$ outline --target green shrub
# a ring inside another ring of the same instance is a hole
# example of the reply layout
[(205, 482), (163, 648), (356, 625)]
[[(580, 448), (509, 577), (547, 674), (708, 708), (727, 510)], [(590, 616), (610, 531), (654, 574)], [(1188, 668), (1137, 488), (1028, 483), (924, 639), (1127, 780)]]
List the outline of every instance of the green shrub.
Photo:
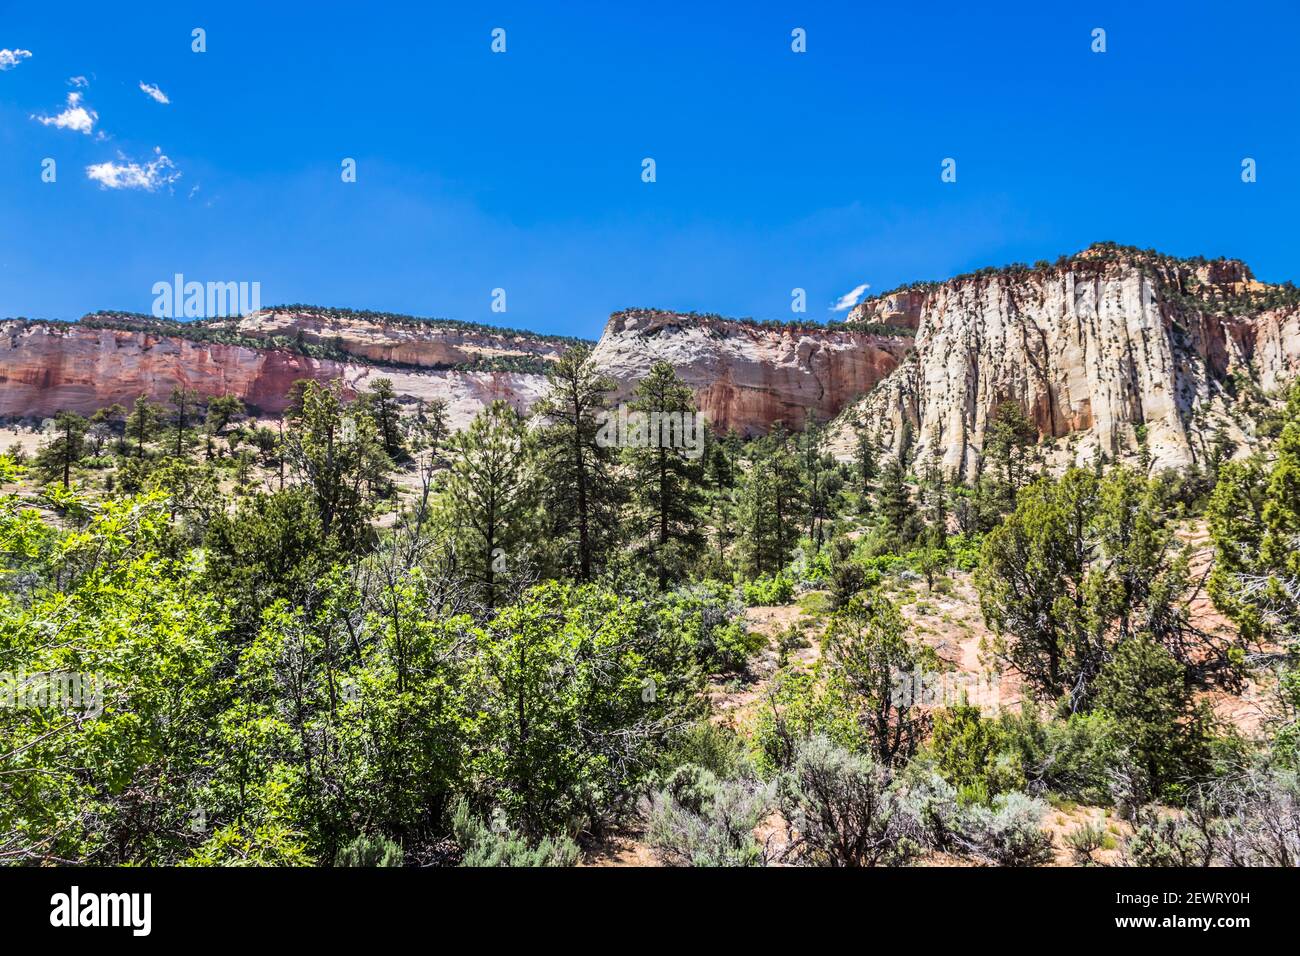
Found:
[(467, 802), (460, 800), (453, 812), (451, 826), (453, 836), (462, 852), (461, 867), (567, 867), (577, 863), (579, 848), (568, 836), (546, 837), (536, 844), (532, 844), (505, 824), (503, 815), (497, 814), (490, 827), (472, 813)]
[(794, 581), (782, 572), (772, 577), (764, 576), (744, 584), (744, 597), (747, 606), (773, 606), (790, 604), (794, 596)]
[(399, 867), (403, 865), (404, 853), (399, 845), (383, 836), (369, 836), (364, 834), (359, 836), (338, 851), (335, 861), (336, 867)]
[(996, 720), (982, 718), (979, 708), (966, 704), (935, 712), (930, 748), (937, 771), (962, 794), (964, 801), (985, 803), (998, 794), (1023, 788), (1025, 781), (1019, 755), (1010, 745), (1005, 732)]
[(766, 862), (763, 849), (754, 836), (754, 830), (769, 811), (771, 804), (771, 789), (747, 780), (723, 781), (704, 768), (684, 764), (671, 775), (664, 788), (651, 797), (647, 839), (664, 862), (674, 866), (721, 867), (762, 865)]

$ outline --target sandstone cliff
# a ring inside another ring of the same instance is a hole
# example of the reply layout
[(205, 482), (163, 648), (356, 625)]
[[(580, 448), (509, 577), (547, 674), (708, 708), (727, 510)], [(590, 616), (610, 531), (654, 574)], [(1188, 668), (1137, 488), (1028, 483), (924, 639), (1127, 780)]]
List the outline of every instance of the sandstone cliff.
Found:
[(612, 315), (592, 356), (596, 365), (619, 384), (615, 399), (622, 402), (656, 361), (667, 361), (694, 391), (697, 407), (718, 430), (734, 428), (743, 434), (763, 433), (779, 420), (794, 429), (801, 428), (809, 411), (820, 421), (826, 421), (893, 371), (912, 344), (906, 328), (889, 333), (841, 330), (816, 326), (801, 327), (647, 310), (628, 310)]
[(297, 378), (341, 382), (349, 392), (360, 391), (376, 378), (389, 378), (404, 401), (447, 399), (452, 426), (461, 427), (491, 400), (503, 399), (524, 411), (541, 395), (545, 384), (544, 365), (568, 347), (564, 340), (500, 333), (479, 333), (467, 327), (408, 327), (395, 324), (386, 333), (381, 320), (348, 320), (319, 315), (267, 311), (241, 319), (177, 329), (155, 322), (91, 316), (79, 323), (0, 321), (0, 418), (42, 418), (64, 409), (87, 414), (115, 402), (127, 405), (140, 395), (164, 402), (178, 385), (204, 395), (236, 394), (259, 413), (275, 415), (284, 409), (289, 388)]
[(993, 270), (865, 302), (852, 312), (848, 324), (868, 324), (903, 313), (916, 327), (915, 349), (902, 366), (838, 419), (833, 431), (836, 452), (850, 454), (857, 429), (865, 429), (894, 454), (910, 432), (918, 458), (937, 462), (950, 474), (970, 476), (977, 468), (986, 423), (1000, 401), (1015, 401), (1031, 416), (1056, 463), (1087, 462), (1099, 453), (1111, 458), (1137, 453), (1143, 441), (1155, 467), (1181, 468), (1203, 459), (1212, 436), (1220, 427), (1244, 448), (1252, 442), (1251, 425), (1241, 411), (1241, 402), (1252, 390), (1277, 390), (1300, 372), (1300, 313), (1294, 289), (1258, 284), (1243, 263), (1187, 261), (1100, 245), (1056, 265)]
[[(808, 414), (831, 425), (832, 450), (847, 457), (862, 429), (895, 454), (910, 431), (918, 455), (964, 477), (977, 470), (986, 423), (1000, 401), (1017, 401), (1034, 420), (1055, 464), (1135, 454), (1143, 442), (1156, 467), (1181, 467), (1200, 460), (1219, 429), (1248, 449), (1254, 436), (1246, 404), (1287, 385), (1300, 371), (1300, 292), (1257, 282), (1241, 262), (1177, 259), (1101, 244), (1053, 265), (992, 269), (940, 283), (920, 284), (862, 302), (844, 323), (828, 326), (767, 323), (649, 310), (629, 310), (613, 314), (592, 354), (596, 365), (618, 383), (614, 401), (625, 401), (656, 360), (668, 361), (694, 391), (697, 405), (716, 427), (757, 435), (779, 421), (799, 429)], [(138, 316), (95, 314), (75, 323), (0, 321), (0, 418), (44, 418), (64, 408), (86, 413), (142, 395), (164, 402), (178, 384), (204, 395), (236, 394), (260, 414), (278, 414), (295, 379), (336, 380), (355, 393), (380, 376), (391, 380), (404, 402), (446, 398), (453, 427), (462, 427), (488, 402), (500, 398), (525, 411), (544, 393), (546, 368), (578, 340), (464, 323), (289, 305), (236, 319), (175, 324)]]

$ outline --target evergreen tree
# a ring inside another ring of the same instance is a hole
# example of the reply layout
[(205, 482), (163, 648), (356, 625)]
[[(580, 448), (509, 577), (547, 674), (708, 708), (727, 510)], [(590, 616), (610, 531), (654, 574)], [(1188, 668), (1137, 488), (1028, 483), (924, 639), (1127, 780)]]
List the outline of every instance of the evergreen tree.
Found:
[(85, 437), (89, 424), (81, 415), (68, 411), (60, 411), (53, 420), (53, 439), (40, 450), (36, 460), (36, 468), (44, 481), (61, 480), (65, 488), (70, 488), (71, 467), (85, 454)]
[(637, 385), (630, 409), (646, 416), (644, 440), (628, 440), (627, 459), (632, 475), (633, 495), (641, 537), (641, 548), (662, 590), (695, 557), (703, 543), (699, 510), (702, 503), (701, 484), (703, 476), (701, 461), (683, 442), (674, 447), (663, 424), (665, 414), (672, 422), (693, 423), (697, 414), (690, 388), (682, 382), (670, 364), (660, 361), (652, 366), (646, 378)]
[(326, 386), (309, 380), (299, 390), (299, 401), (284, 439), (285, 455), (299, 482), (310, 491), (326, 538), (335, 537), (344, 551), (353, 551), (374, 537), (369, 521), (375, 499), (386, 490), (392, 463), (383, 450), (371, 418), (355, 406), (344, 405), (337, 386)]
[(535, 488), (530, 459), (532, 447), (523, 417), (505, 402), (497, 399), (477, 415), (468, 428), (456, 434), (451, 441), (452, 458), (445, 498), (463, 546), (459, 551), (470, 578), (480, 587), (483, 605), (495, 608), (501, 599), (500, 581), (514, 563), (522, 560), (523, 547), (532, 524)]
[(1270, 470), (1257, 460), (1225, 463), (1221, 466), (1209, 509), (1211, 535), (1215, 545), (1216, 559), (1209, 583), (1210, 594), (1218, 607), (1235, 622), (1247, 640), (1293, 641), (1300, 637), (1300, 381), (1290, 391), (1274, 464)]
[(625, 494), (617, 472), (614, 444), (598, 440), (607, 398), (617, 384), (609, 377), (599, 374), (590, 361), (590, 346), (580, 345), (567, 350), (548, 372), (548, 391), (533, 411), (548, 423), (538, 432), (544, 510), (568, 570), (581, 581), (588, 581), (602, 568), (619, 539), (618, 528), (619, 510)]
[(161, 409), (142, 395), (135, 400), (131, 412), (126, 421), (125, 430), (135, 444), (137, 458), (143, 459), (146, 445), (155, 437), (161, 417)]
[(368, 390), (362, 392), (359, 398), (363, 408), (375, 424), (384, 451), (395, 462), (404, 460), (406, 455), (401, 426), (400, 407), (395, 389), (391, 380), (386, 378), (376, 378)]
[(859, 429), (855, 454), (856, 475), (858, 479), (859, 493), (865, 503), (868, 499), (872, 485), (878, 474), (878, 465), (877, 461), (875, 443), (864, 427)]
[(199, 397), (196, 392), (183, 386), (177, 386), (172, 390), (170, 398), (174, 411), (173, 422), (174, 440), (173, 453), (175, 457), (180, 458), (184, 456), (184, 447), (187, 437), (187, 430), (191, 419), (197, 415)]
[(902, 459), (895, 457), (889, 461), (882, 474), (879, 495), (879, 509), (894, 547), (900, 551), (905, 550), (916, 541), (920, 524), (907, 481), (906, 469)]

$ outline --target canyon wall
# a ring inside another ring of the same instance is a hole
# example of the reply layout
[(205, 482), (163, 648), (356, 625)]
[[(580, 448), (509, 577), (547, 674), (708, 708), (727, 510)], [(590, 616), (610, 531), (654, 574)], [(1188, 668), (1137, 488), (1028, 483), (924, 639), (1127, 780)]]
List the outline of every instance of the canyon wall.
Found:
[[(398, 394), (408, 403), (439, 398), (447, 400), (451, 425), (462, 428), (484, 405), (501, 398), (524, 411), (542, 394), (546, 379), (541, 373), (392, 366), (315, 357), (288, 349), (226, 344), (147, 332), (73, 324), (0, 321), (0, 418), (45, 418), (65, 409), (85, 414), (117, 402), (127, 407), (140, 395), (165, 403), (175, 387), (186, 387), (204, 396), (235, 394), (257, 412), (274, 416), (285, 409), (289, 389), (295, 380), (339, 381), (350, 393), (365, 389), (374, 378), (391, 379)], [(422, 357), (461, 347), (424, 344)]]
[[(934, 285), (902, 305), (917, 328), (915, 348), (900, 368), (841, 416), (833, 428), (835, 452), (847, 456), (863, 429), (891, 454), (909, 440), (916, 458), (935, 462), (951, 475), (970, 476), (977, 470), (986, 425), (1000, 402), (1014, 401), (1030, 416), (1057, 463), (1089, 462), (1099, 454), (1110, 459), (1137, 454), (1144, 443), (1155, 468), (1184, 468), (1204, 459), (1212, 436), (1220, 429), (1244, 449), (1253, 443), (1252, 426), (1239, 407), (1249, 389), (1276, 390), (1300, 373), (1300, 309), (1293, 305), (1251, 313), (1251, 301), (1270, 301), (1270, 288), (1254, 281), (1245, 265), (1229, 260), (1197, 264), (1160, 257), (1114, 257), (1083, 253), (1063, 265), (980, 274)], [(861, 304), (849, 322), (870, 323), (900, 308), (897, 296)]]
[(592, 356), (594, 364), (618, 383), (615, 401), (628, 400), (634, 387), (656, 361), (666, 361), (694, 391), (696, 406), (717, 430), (735, 429), (746, 436), (765, 432), (778, 420), (794, 430), (802, 427), (808, 414), (825, 422), (892, 372), (912, 345), (907, 334), (878, 334), (822, 328), (786, 326), (648, 310), (628, 310), (612, 315)]
[[(1266, 286), (1235, 260), (1182, 260), (1102, 244), (1053, 264), (989, 270), (939, 283), (921, 284), (866, 300), (841, 324), (800, 326), (651, 310), (627, 310), (612, 315), (591, 358), (617, 385), (612, 402), (626, 401), (656, 361), (666, 361), (693, 390), (697, 406), (716, 428), (760, 435), (778, 421), (795, 430), (807, 419), (831, 420), (831, 450), (847, 458), (864, 432), (887, 454), (910, 442), (913, 454), (962, 477), (978, 470), (985, 428), (1000, 402), (1016, 402), (1034, 422), (1054, 465), (1136, 455), (1143, 448), (1157, 467), (1183, 468), (1202, 460), (1213, 437), (1223, 431), (1244, 451), (1254, 443), (1250, 405), (1300, 376), (1300, 294), (1291, 286)], [(547, 367), (580, 340), (464, 323), (294, 306), (180, 326), (143, 317), (101, 313), (73, 323), (0, 321), (0, 418), (41, 419), (65, 408), (87, 414), (114, 402), (127, 405), (141, 394), (164, 403), (177, 385), (205, 395), (236, 394), (259, 414), (278, 415), (294, 380), (338, 381), (353, 394), (386, 377), (406, 404), (445, 398), (452, 427), (463, 427), (485, 404), (501, 398), (524, 412), (545, 392)]]

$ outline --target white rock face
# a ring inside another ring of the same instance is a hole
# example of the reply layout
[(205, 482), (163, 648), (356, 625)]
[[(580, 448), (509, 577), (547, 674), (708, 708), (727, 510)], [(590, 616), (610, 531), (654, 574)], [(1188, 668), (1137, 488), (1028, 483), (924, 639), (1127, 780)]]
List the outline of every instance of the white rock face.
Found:
[[(1089, 260), (1059, 268), (978, 275), (938, 285), (913, 304), (917, 322), (916, 348), (901, 367), (837, 420), (833, 435), (836, 453), (850, 455), (857, 429), (864, 428), (896, 454), (910, 425), (918, 460), (936, 461), (949, 475), (970, 476), (977, 470), (986, 424), (1001, 401), (1018, 402), (1065, 463), (1091, 461), (1099, 452), (1112, 459), (1137, 452), (1143, 434), (1154, 468), (1183, 468), (1203, 459), (1212, 434), (1221, 427), (1242, 444), (1252, 440), (1243, 417), (1233, 413), (1230, 379), (1239, 375), (1267, 389), (1279, 388), (1300, 370), (1297, 309), (1233, 318), (1205, 308), (1193, 296), (1211, 288), (1229, 295), (1254, 284), (1240, 263), (1215, 263), (1199, 266)], [(860, 306), (854, 318), (869, 322), (880, 307), (874, 301)]]

